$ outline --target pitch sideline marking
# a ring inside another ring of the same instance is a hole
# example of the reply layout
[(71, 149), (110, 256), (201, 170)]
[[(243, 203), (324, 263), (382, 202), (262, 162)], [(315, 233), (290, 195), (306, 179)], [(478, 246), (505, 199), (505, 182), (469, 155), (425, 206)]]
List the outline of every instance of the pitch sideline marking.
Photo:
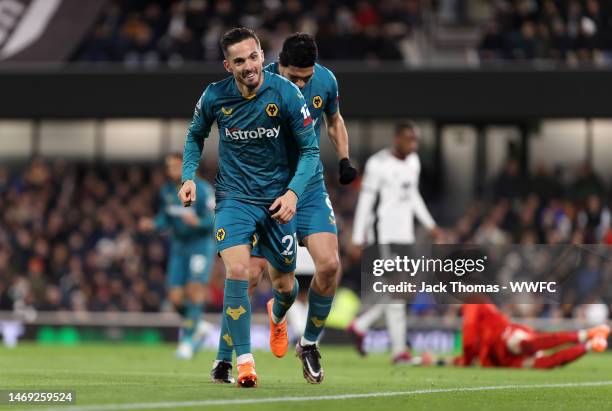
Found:
[(55, 408), (36, 408), (29, 411), (100, 411), (133, 410), (146, 408), (153, 409), (214, 406), (255, 404), (266, 403), (310, 401), (339, 400), (388, 397), (446, 393), (504, 390), (536, 389), (545, 388), (567, 388), (611, 386), (612, 381), (599, 381), (597, 382), (567, 383), (560, 383), (525, 385), (509, 385), (429, 389), (393, 392), (379, 392), (356, 394), (344, 394), (320, 396), (296, 397), (279, 397), (225, 400), (201, 400), (174, 402), (137, 403), (127, 404), (108, 404)]

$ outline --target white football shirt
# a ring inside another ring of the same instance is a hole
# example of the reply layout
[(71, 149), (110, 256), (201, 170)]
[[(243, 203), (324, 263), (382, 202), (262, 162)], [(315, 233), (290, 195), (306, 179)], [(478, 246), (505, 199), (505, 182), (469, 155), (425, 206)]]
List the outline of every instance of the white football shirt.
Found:
[(432, 229), (436, 225), (426, 206), (418, 188), (421, 165), (417, 153), (412, 153), (402, 160), (393, 155), (391, 150), (387, 148), (378, 152), (369, 158), (366, 164), (363, 177), (361, 190), (355, 216), (353, 230), (353, 242), (358, 245), (366, 245), (376, 242), (380, 244), (411, 244), (415, 242), (414, 225), (414, 217), (418, 219), (420, 223), (428, 229)]

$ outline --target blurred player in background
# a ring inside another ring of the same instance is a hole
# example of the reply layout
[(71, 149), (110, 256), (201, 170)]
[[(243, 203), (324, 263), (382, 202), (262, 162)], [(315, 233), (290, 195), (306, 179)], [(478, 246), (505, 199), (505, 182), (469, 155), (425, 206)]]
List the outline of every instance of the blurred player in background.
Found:
[[(607, 349), (607, 339), (610, 332), (610, 326), (603, 325), (586, 330), (551, 332), (539, 332), (520, 324), (513, 323), (492, 304), (463, 304), (462, 309), (463, 318), (462, 337), (462, 355), (454, 359), (452, 365), (469, 366), (478, 361), (482, 367), (538, 368), (545, 369), (561, 366), (576, 360), (589, 351), (602, 352)], [(568, 346), (550, 354), (544, 354), (544, 351), (558, 348), (564, 345)], [(438, 365), (451, 365), (439, 360)]]
[(206, 287), (215, 257), (212, 231), (214, 216), (214, 195), (212, 187), (205, 181), (196, 177), (194, 182), (199, 200), (195, 208), (184, 208), (176, 195), (180, 184), (183, 160), (181, 154), (173, 154), (166, 157), (166, 171), (169, 181), (160, 188), (160, 209), (155, 219), (144, 218), (139, 222), (142, 231), (157, 230), (171, 230), (171, 244), (167, 272), (167, 281), (169, 289), (169, 299), (183, 319), (176, 356), (181, 359), (191, 359), (211, 325), (202, 320), (202, 313), (207, 291)]
[[(361, 248), (372, 244), (379, 244), (384, 258), (391, 258), (394, 245), (402, 245), (413, 244), (415, 240), (414, 227), (415, 216), (423, 226), (428, 229), (436, 241), (440, 241), (443, 235), (429, 212), (419, 191), (420, 161), (417, 153), (419, 136), (417, 126), (409, 121), (402, 121), (396, 125), (392, 147), (381, 150), (370, 158), (366, 164), (359, 198), (354, 221), (352, 241), (356, 246)], [(384, 314), (391, 342), (392, 361), (396, 364), (403, 363), (410, 363), (411, 357), (406, 345), (406, 309), (403, 301), (389, 301), (384, 304), (375, 304), (352, 322), (347, 331), (354, 339), (359, 352), (365, 356), (364, 339), (370, 327)]]
[[(212, 124), (216, 121), (219, 129), (219, 169), (216, 179), (216, 209), (215, 232), (217, 247), (226, 268), (222, 324), (227, 330), (225, 341), (237, 351), (238, 387), (256, 387), (257, 379), (250, 341), (251, 306), (248, 294), (250, 273), (249, 262), (253, 244), (256, 240), (267, 262), (274, 292), (272, 316), (276, 324), (280, 323), (296, 297), (299, 288), (294, 275), (297, 247), (295, 213), (298, 199), (303, 198), (319, 164), (319, 149), (307, 104), (298, 88), (283, 77), (262, 70), (264, 57), (257, 34), (246, 28), (237, 28), (224, 33), (220, 43), (225, 57), (224, 68), (233, 75), (208, 86), (199, 100), (185, 141), (182, 186), (179, 195), (184, 205), (188, 206), (196, 200), (194, 174), (199, 164), (205, 138), (209, 135)], [(231, 364), (223, 360), (224, 378), (231, 382)], [(222, 361), (217, 360), (213, 367), (217, 368)], [(297, 150), (296, 157), (288, 155)]]
[[(325, 375), (320, 363), (321, 356), (318, 347), (318, 341), (331, 308), (337, 285), (339, 269), (338, 241), (335, 215), (324, 183), (322, 162), (318, 162), (316, 175), (311, 179), (305, 192), (300, 198), (297, 205), (297, 240), (306, 246), (315, 263), (315, 271), (308, 294), (308, 310), (305, 329), (296, 346), (296, 354), (302, 360), (304, 378), (309, 382), (315, 384), (321, 383)], [(321, 123), (324, 116), (328, 135), (335, 148), (339, 161), (339, 180), (341, 184), (350, 184), (355, 178), (358, 172), (349, 160), (348, 133), (338, 107), (338, 85), (332, 71), (317, 63), (318, 51), (314, 38), (308, 34), (296, 33), (285, 39), (278, 61), (265, 67), (266, 71), (282, 75), (301, 89), (312, 117), (317, 140), (320, 141)], [(273, 312), (272, 299), (268, 304), (271, 331), (270, 344), (273, 354), (278, 357), (284, 356), (288, 349), (287, 320)], [(261, 249), (257, 246), (253, 249), (251, 261), (251, 290), (258, 284), (267, 265), (261, 253)], [(228, 331), (224, 327), (219, 343), (218, 361), (232, 361), (232, 348), (224, 337)], [(294, 163), (299, 152), (293, 147)], [(217, 380), (213, 369), (213, 380)]]

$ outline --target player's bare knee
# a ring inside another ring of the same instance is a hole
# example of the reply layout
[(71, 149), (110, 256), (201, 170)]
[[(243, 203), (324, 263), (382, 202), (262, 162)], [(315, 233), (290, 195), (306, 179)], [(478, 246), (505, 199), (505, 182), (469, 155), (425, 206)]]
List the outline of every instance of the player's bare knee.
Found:
[(226, 276), (228, 279), (239, 280), (249, 280), (249, 268), (248, 264), (246, 264), (239, 262), (233, 263), (226, 263)]
[(334, 292), (337, 284), (337, 276), (340, 267), (340, 263), (337, 254), (331, 254), (315, 261), (316, 274), (315, 283), (318, 292), (324, 295), (328, 295)]
[(293, 273), (285, 273), (281, 275), (277, 275), (272, 278), (272, 285), (275, 290), (280, 293), (289, 293), (293, 290), (295, 279)]
[(337, 253), (332, 253), (325, 256), (315, 261), (315, 266), (317, 274), (321, 276), (321, 278), (325, 279), (329, 279), (331, 281), (335, 281), (335, 277), (338, 271), (340, 262)]

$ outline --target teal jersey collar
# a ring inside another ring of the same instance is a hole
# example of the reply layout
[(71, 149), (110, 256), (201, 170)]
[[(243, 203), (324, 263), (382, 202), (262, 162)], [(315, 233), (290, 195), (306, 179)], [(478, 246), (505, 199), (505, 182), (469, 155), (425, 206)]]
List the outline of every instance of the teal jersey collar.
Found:
[(245, 97), (241, 94), (239, 89), (238, 88), (237, 83), (235, 78), (232, 79), (232, 87), (231, 89), (233, 93), (237, 96), (241, 96), (246, 99), (248, 100), (252, 99), (263, 91), (267, 88), (268, 78), (269, 74), (265, 71), (267, 70), (262, 69), (263, 80), (261, 85), (256, 93), (250, 97)]

